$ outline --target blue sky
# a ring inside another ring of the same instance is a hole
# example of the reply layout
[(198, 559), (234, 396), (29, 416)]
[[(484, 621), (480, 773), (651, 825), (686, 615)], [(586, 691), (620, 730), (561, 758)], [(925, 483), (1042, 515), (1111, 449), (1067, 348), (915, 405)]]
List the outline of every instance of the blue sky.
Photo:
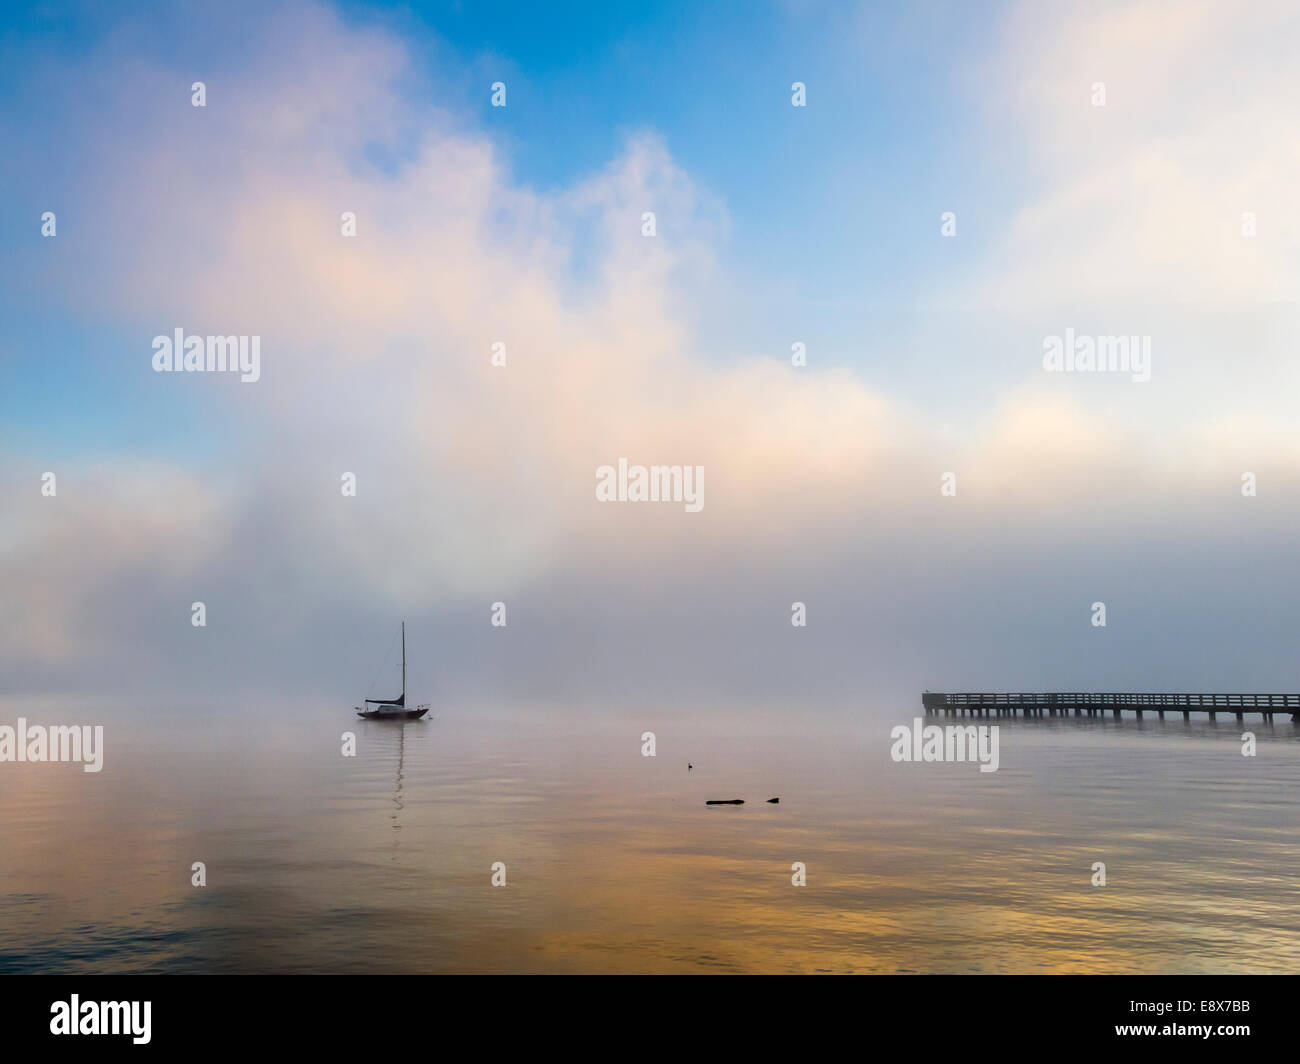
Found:
[[(1018, 174), (983, 178), (976, 61), (998, 22), (988, 5), (935, 7), (931, 18), (908, 4), (493, 4), (448, 3), (405, 5), (343, 4), (345, 22), (396, 32), (417, 62), (406, 91), (449, 111), (452, 122), (493, 140), (516, 183), (545, 192), (570, 187), (608, 166), (635, 133), (653, 130), (696, 185), (717, 200), (728, 220), (724, 241), (713, 248), (738, 299), (734, 316), (705, 325), (714, 357), (784, 356), (786, 334), (807, 344), (824, 364), (847, 364), (875, 380), (905, 382), (909, 371), (895, 353), (933, 314), (935, 295), (970, 266), (982, 229), (994, 229), (1009, 214)], [(0, 102), (24, 126), (50, 122), (39, 163), (52, 155), (75, 163), (77, 130), (67, 111), (41, 114), (45, 85), (30, 74), (76, 61), (122, 35), (121, 14), (91, 5), (17, 5), (6, 16)], [(119, 396), (136, 386), (116, 373), (68, 373), (55, 358), (20, 362), (0, 407), (12, 427), (29, 417), (46, 426), (60, 415), (30, 401), (55, 390), (87, 400), (62, 404), (65, 440), (93, 428), (96, 440), (128, 448), (149, 434), (142, 423), (121, 424), (97, 398)], [(194, 7), (161, 5), (133, 20), (128, 39), (135, 58), (192, 70), (238, 69), (241, 33), (206, 34)], [(44, 317), (19, 289), (10, 288), (0, 338), (3, 346), (77, 351), (129, 341), (128, 336), (54, 312)], [(165, 439), (184, 440), (189, 419), (183, 403), (156, 411), (150, 422)], [(59, 175), (48, 171), (40, 190), (17, 200), (28, 212), (58, 197)], [(3, 223), (6, 243), (35, 241), (29, 218), (15, 210)], [(959, 210), (964, 240), (938, 239), (939, 212)], [(509, 107), (491, 108), (487, 88), (495, 79), (507, 82)], [(790, 84), (807, 83), (810, 107), (790, 107)], [(64, 214), (64, 243), (76, 243), (77, 217)], [(366, 161), (396, 166), (386, 147)], [(139, 402), (149, 404), (147, 381)]]
[[(850, 694), (866, 682), (909, 693), (919, 686), (1180, 687), (1180, 682), (1293, 688), (1294, 516), (1300, 505), (1300, 445), (1295, 444), (1300, 238), (1294, 134), (1296, 16), (1287, 3), (1170, 5), (1151, 0), (1002, 4), (432, 5), (11, 5), (0, 26), (0, 474), (13, 502), (0, 527), (0, 670), (29, 690), (153, 678), (185, 688), (282, 682), (297, 656), (330, 689), (366, 666), (353, 652), (405, 615), (415, 641), (443, 641), (448, 681), (478, 692), (509, 684), (530, 692)], [(705, 466), (708, 502), (698, 514), (597, 505), (591, 470), (619, 459)], [(152, 372), (151, 338), (174, 330), (262, 337), (262, 380)], [(1152, 377), (1045, 372), (1042, 345), (1065, 331), (1149, 338)], [(500, 640), (482, 622), (490, 603), (508, 599), (520, 625)], [(789, 607), (803, 600), (819, 623), (790, 644)], [(195, 640), (187, 604), (202, 597), (219, 623)], [(1099, 637), (1087, 609), (1104, 597), (1114, 628)], [(45, 470), (60, 474), (57, 502), (35, 490)], [(58, 237), (40, 236), (43, 210), (58, 212)], [(192, 81), (208, 84), (208, 107), (190, 107)], [(339, 232), (341, 211), (358, 212), (357, 238)], [(509, 343), (508, 368), (487, 361), (495, 341)], [(1240, 494), (1244, 470), (1259, 473), (1259, 497)], [(507, 83), (508, 107), (490, 107), (492, 82)], [(339, 495), (341, 472), (357, 473), (358, 496)], [(659, 216), (654, 240), (639, 233), (644, 210)], [(806, 83), (808, 107), (790, 106), (793, 81)], [(790, 366), (793, 341), (807, 344), (808, 366)], [(957, 212), (957, 236), (939, 235), (945, 210)], [(959, 495), (938, 494), (945, 472), (959, 476)], [(1242, 589), (1277, 588), (1262, 607)]]
[[(589, 4), (544, 5), (416, 5), (409, 20), (433, 33), (431, 70), (449, 50), (463, 65), (462, 100), (488, 133), (502, 144), (518, 179), (543, 189), (569, 184), (609, 163), (629, 133), (649, 128), (662, 135), (677, 162), (724, 203), (731, 225), (723, 252), (729, 273), (751, 290), (782, 295), (783, 315), (810, 329), (807, 319), (867, 309), (889, 329), (969, 260), (965, 247), (917, 237), (937, 233), (939, 212), (960, 209), (973, 235), (1012, 208), (1017, 175), (997, 174), (983, 181), (980, 145), (978, 62), (998, 25), (997, 10), (986, 4), (610, 4), (592, 19)], [(511, 84), (511, 106), (493, 110), (474, 75)], [(836, 358), (864, 362), (849, 336), (829, 334)], [(797, 80), (808, 85), (810, 107), (790, 107), (790, 85)]]

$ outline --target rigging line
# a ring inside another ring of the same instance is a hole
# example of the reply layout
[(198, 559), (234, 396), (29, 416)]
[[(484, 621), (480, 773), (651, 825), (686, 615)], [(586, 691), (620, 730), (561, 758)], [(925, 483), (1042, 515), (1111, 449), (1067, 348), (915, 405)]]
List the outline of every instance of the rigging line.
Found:
[(398, 634), (395, 633), (390, 642), (387, 652), (381, 662), (367, 691), (367, 695), (373, 694), (375, 689), (375, 685), (378, 681), (380, 672), (385, 668), (385, 661), (391, 667), (392, 651), (397, 642)]

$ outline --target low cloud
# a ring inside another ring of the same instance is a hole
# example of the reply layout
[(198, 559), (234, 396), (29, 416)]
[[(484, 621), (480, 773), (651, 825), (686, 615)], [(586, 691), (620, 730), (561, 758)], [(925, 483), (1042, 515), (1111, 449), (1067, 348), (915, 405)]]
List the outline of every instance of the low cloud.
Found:
[[(860, 376), (740, 353), (722, 363), (701, 349), (693, 323), (710, 314), (697, 295), (723, 266), (728, 218), (717, 196), (696, 186), (653, 132), (632, 135), (609, 166), (572, 188), (543, 193), (516, 182), (492, 140), (409, 95), (410, 63), (394, 38), (345, 26), (322, 8), (271, 16), (239, 65), (213, 73), (207, 111), (158, 104), (189, 76), (174, 68), (129, 66), (107, 51), (68, 78), (109, 91), (92, 106), (113, 119), (112, 135), (95, 136), (68, 199), (98, 242), (63, 294), (68, 312), (139, 338), (138, 346), (101, 351), (155, 403), (170, 388), (207, 388), (204, 459), (143, 462), (120, 455), (66, 463), (57, 499), (39, 497), (40, 454), (9, 452), (3, 470), (14, 505), (0, 547), (5, 594), (0, 666), (11, 688), (337, 692), (373, 663), (374, 633), (407, 615), (444, 688), (479, 697), (687, 698), (812, 697), (835, 702), (941, 684), (1211, 683), (1214, 638), (1188, 609), (1219, 610), (1240, 620), (1215, 674), (1244, 687), (1285, 683), (1266, 667), (1291, 616), (1265, 606), (1252, 616), (1240, 574), (1200, 580), (1235, 534), (1236, 565), (1277, 566), (1271, 601), (1296, 600), (1281, 529), (1293, 522), (1300, 460), (1275, 446), (1284, 424), (1232, 422), (1206, 409), (1187, 411), (1176, 433), (1154, 439), (1116, 397), (1128, 383), (1043, 380), (1036, 343), (1027, 347), (1025, 379), (960, 424), (870, 386)], [(1144, 233), (1092, 226), (1092, 216), (1169, 182), (1167, 145), (1148, 161), (1137, 135), (1125, 151), (1024, 209), (1006, 249), (1016, 268), (992, 278), (989, 291), (1050, 305), (1070, 272), (1052, 234), (1085, 233), (1073, 259), (1092, 295), (1143, 293), (1151, 276), (1125, 256)], [(262, 379), (250, 386), (150, 374), (150, 338), (174, 329), (262, 336)], [(594, 471), (624, 456), (634, 463), (703, 465), (708, 475), (704, 509), (597, 503)], [(1142, 216), (1175, 238), (1164, 296), (1222, 283), (1220, 267), (1195, 267), (1219, 245), (1190, 246), (1161, 208)], [(1114, 628), (1100, 635), (1087, 624), (1092, 600), (1108, 599)], [(1189, 674), (1176, 634), (1200, 640), (1203, 676)], [(1259, 499), (1239, 495), (1241, 469), (1268, 471)], [(490, 603), (510, 604), (509, 628), (489, 629)], [(210, 627), (190, 628), (189, 605), (206, 601)], [(791, 629), (790, 604), (808, 603), (809, 628)], [(340, 236), (343, 210), (357, 212), (357, 237)], [(64, 121), (76, 120), (84, 93), (69, 91)], [(957, 473), (957, 496), (939, 494), (944, 472)], [(657, 236), (641, 235), (643, 212), (656, 212)], [(8, 252), (5, 272), (23, 270), (25, 252)], [(343, 473), (356, 474), (356, 497), (340, 493)], [(505, 343), (506, 366), (490, 364), (495, 342)]]

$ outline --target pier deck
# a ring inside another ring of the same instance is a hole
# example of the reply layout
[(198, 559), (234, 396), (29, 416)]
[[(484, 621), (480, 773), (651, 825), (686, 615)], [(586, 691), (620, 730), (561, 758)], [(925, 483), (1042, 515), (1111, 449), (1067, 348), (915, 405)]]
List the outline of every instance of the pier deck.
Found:
[(1141, 719), (1145, 711), (1155, 711), (1162, 720), (1167, 712), (1181, 713), (1188, 720), (1191, 713), (1207, 713), (1212, 720), (1221, 712), (1234, 714), (1241, 721), (1246, 713), (1259, 714), (1263, 719), (1272, 720), (1275, 713), (1290, 714), (1292, 721), (1300, 721), (1300, 694), (1198, 693), (1082, 693), (1060, 692), (1038, 693), (935, 693), (926, 691), (923, 695), (923, 708), (928, 715), (967, 716), (1093, 716), (1110, 712), (1117, 718), (1127, 709)]

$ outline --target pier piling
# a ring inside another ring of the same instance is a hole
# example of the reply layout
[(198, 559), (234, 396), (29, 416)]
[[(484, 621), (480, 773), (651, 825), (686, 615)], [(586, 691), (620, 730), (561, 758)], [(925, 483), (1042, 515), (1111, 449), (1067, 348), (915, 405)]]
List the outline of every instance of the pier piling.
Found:
[(1166, 710), (1180, 711), (1186, 722), (1193, 712), (1204, 712), (1212, 722), (1220, 710), (1232, 712), (1238, 722), (1244, 721), (1246, 713), (1258, 713), (1262, 719), (1271, 722), (1278, 711), (1289, 712), (1293, 722), (1300, 723), (1300, 693), (1263, 694), (1245, 693), (1058, 693), (923, 693), (923, 710), (929, 715), (945, 715), (951, 717), (1066, 717), (1096, 716), (1110, 710), (1114, 719), (1121, 719), (1124, 710), (1130, 710), (1141, 720), (1146, 709), (1155, 709), (1160, 720), (1164, 720)]

